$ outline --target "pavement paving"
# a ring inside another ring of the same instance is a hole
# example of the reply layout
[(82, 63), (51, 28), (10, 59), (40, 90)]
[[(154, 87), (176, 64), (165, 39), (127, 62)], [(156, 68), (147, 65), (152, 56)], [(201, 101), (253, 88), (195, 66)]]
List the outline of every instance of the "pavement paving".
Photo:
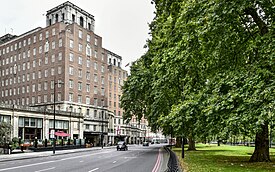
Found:
[[(35, 158), (52, 156), (56, 156), (65, 154), (69, 154), (73, 153), (82, 152), (101, 150), (102, 148), (100, 147), (93, 147), (89, 148), (83, 148), (64, 150), (56, 150), (54, 155), (52, 151), (34, 152), (33, 152), (29, 150), (24, 150), (24, 152), (21, 152), (21, 150), (14, 150), (12, 154), (0, 154), (0, 162), (4, 162), (8, 161), (19, 160)], [(169, 158), (169, 153), (165, 151), (162, 147), (161, 149), (161, 153), (163, 157), (163, 160), (160, 166), (160, 172), (163, 172), (167, 170), (167, 166)], [(102, 149), (109, 149), (117, 147), (115, 146), (111, 146), (107, 147), (105, 147)], [(138, 145), (133, 145), (136, 146), (140, 146)]]

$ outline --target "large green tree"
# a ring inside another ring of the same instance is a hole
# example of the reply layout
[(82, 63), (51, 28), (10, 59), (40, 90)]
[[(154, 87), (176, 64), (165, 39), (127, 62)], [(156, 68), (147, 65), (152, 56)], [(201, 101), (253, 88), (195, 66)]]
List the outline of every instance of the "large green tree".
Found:
[(190, 0), (155, 0), (156, 12), (156, 17), (150, 25), (152, 39), (148, 41), (148, 52), (131, 68), (131, 75), (125, 85), (122, 100), (123, 107), (126, 111), (126, 119), (137, 114), (140, 118), (143, 114), (149, 119), (150, 125), (163, 128), (167, 133), (172, 127), (178, 136), (188, 136), (190, 141), (195, 137), (205, 137), (209, 135), (216, 135), (225, 136), (232, 132), (245, 135), (255, 134), (256, 146), (250, 161), (270, 161), (268, 143), (268, 126), (273, 116), (274, 102), (274, 57), (274, 32), (275, 8), (273, 2), (269, 0), (258, 0), (250, 1), (234, 0), (230, 1), (222, 0), (202, 0), (198, 1)]

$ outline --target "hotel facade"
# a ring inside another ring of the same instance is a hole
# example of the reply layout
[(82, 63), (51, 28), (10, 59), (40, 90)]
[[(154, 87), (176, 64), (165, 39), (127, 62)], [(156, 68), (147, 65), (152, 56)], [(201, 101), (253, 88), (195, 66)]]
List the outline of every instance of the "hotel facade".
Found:
[(48, 11), (46, 15), (46, 28), (39, 27), (19, 36), (8, 34), (0, 37), (0, 122), (3, 121), (11, 123), (13, 127), (11, 137), (20, 137), (23, 139), (50, 139), (50, 133), (53, 128), (55, 120), (55, 131), (63, 131), (70, 134), (70, 138), (83, 139), (98, 146), (103, 138), (103, 144), (114, 144), (115, 139), (127, 139), (132, 143), (137, 143), (146, 137), (146, 119), (140, 123), (136, 123), (124, 124), (122, 116), (124, 111), (120, 107), (120, 98), (122, 94), (121, 88), (124, 82), (127, 78), (127, 72), (121, 68), (122, 62), (122, 57), (102, 47), (102, 37), (94, 33), (94, 27), (95, 23), (94, 16), (84, 10), (69, 2), (66, 2)]

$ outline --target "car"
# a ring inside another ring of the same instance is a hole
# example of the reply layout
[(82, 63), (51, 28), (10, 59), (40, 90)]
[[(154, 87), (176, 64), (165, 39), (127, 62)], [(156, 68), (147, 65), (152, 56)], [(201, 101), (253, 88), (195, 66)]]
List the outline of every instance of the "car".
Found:
[(117, 145), (117, 151), (120, 150), (124, 150), (124, 151), (128, 150), (128, 147), (125, 141), (119, 141)]
[(149, 146), (149, 142), (145, 142), (147, 141), (143, 142), (143, 146)]

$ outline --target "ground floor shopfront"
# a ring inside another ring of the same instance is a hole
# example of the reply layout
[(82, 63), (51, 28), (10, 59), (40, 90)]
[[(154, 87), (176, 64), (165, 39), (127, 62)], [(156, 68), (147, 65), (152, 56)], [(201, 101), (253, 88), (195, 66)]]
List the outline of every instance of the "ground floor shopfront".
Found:
[(18, 138), (24, 141), (26, 140), (30, 142), (36, 139), (39, 140), (49, 140), (53, 139), (51, 134), (55, 127), (55, 132), (61, 131), (62, 132), (68, 134), (68, 136), (62, 137), (57, 137), (57, 139), (70, 141), (71, 142), (77, 139), (85, 140), (85, 142), (93, 145), (94, 146), (99, 146), (103, 141), (103, 145), (115, 145), (118, 141), (123, 140), (127, 141), (128, 144), (137, 144), (141, 143), (145, 136), (146, 131), (141, 131), (134, 128), (129, 127), (124, 129), (122, 134), (116, 130), (108, 128), (110, 121), (107, 115), (103, 114), (96, 119), (88, 118), (88, 115), (78, 112), (56, 111), (56, 114), (50, 109), (43, 109), (27, 107), (28, 108), (10, 106), (4, 107), (0, 105), (0, 122), (6, 122), (12, 125), (12, 129), (8, 136), (10, 139), (14, 138)]

